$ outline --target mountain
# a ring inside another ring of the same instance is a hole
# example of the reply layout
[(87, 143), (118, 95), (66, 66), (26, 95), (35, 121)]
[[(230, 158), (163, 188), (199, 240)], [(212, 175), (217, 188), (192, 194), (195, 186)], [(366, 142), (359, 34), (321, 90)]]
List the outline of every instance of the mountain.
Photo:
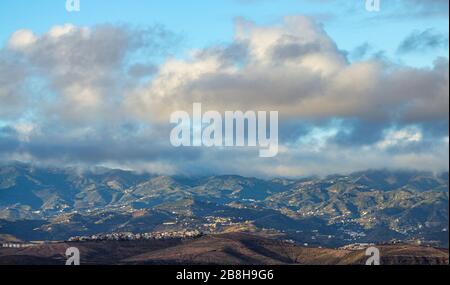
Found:
[(260, 179), (229, 175), (205, 177), (195, 177), (163, 176), (102, 168), (88, 169), (38, 167), (22, 163), (0, 164), (0, 235), (8, 234), (22, 240), (66, 240), (74, 236), (88, 236), (101, 233), (124, 232), (142, 233), (146, 232), (192, 230), (213, 234), (240, 231), (275, 234), (302, 244), (306, 243), (312, 246), (337, 247), (356, 242), (373, 242), (377, 243), (397, 240), (448, 247), (448, 228), (449, 178), (448, 172), (440, 174), (412, 171), (371, 170), (344, 175), (336, 175), (298, 179)]
[(22, 206), (28, 206), (34, 210), (50, 211), (68, 207), (75, 208), (80, 208), (99, 207), (111, 204), (117, 202), (123, 195), (125, 190), (138, 182), (147, 180), (150, 176), (125, 171), (104, 169), (100, 168), (89, 171), (81, 171), (77, 169), (70, 168), (66, 169), (42, 168), (20, 163), (16, 163), (6, 166), (0, 166), (0, 207), (19, 205)]

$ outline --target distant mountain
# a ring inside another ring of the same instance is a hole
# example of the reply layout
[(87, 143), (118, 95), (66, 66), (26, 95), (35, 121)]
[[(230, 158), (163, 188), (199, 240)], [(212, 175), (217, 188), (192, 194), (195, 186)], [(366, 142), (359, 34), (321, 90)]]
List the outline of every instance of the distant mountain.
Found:
[(81, 172), (76, 169), (65, 169), (43, 168), (34, 167), (26, 164), (17, 163), (7, 166), (0, 166), (0, 209), (8, 207), (12, 209), (19, 207), (27, 206), (32, 210), (49, 211), (70, 208), (79, 209), (104, 206), (116, 203), (125, 193), (125, 190), (138, 183), (145, 181), (151, 177), (150, 175), (142, 175), (126, 171), (99, 169)]
[(0, 165), (0, 234), (10, 234), (20, 239), (27, 240), (45, 239), (62, 240), (78, 235), (91, 235), (99, 233), (168, 231), (184, 229), (195, 229), (208, 233), (217, 233), (235, 231), (270, 232), (310, 245), (335, 247), (355, 242), (384, 242), (392, 239), (427, 243), (448, 247), (449, 172), (440, 174), (412, 171), (371, 170), (345, 175), (334, 175), (323, 178), (285, 179), (281, 178), (268, 180), (238, 176), (186, 177), (170, 177), (101, 168), (88, 170), (48, 168), (19, 163)]

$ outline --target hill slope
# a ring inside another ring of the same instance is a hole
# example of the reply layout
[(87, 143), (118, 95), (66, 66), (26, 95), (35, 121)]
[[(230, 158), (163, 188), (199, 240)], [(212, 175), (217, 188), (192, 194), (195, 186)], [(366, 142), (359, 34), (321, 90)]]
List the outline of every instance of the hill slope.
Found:
[[(292, 243), (244, 233), (232, 233), (230, 234), (213, 235), (190, 240), (140, 241), (70, 243), (47, 244), (25, 249), (0, 249), (0, 264), (64, 264), (65, 260), (64, 253), (68, 247), (75, 246), (80, 249), (82, 264), (123, 264), (142, 265), (156, 264), (165, 265), (169, 264), (180, 265), (353, 265), (364, 264), (367, 258), (363, 249), (354, 251), (350, 250), (303, 247)], [(407, 245), (382, 245), (378, 246), (381, 253), (381, 263), (388, 265), (406, 264), (411, 265), (424, 265), (449, 264), (448, 251), (436, 248)]]

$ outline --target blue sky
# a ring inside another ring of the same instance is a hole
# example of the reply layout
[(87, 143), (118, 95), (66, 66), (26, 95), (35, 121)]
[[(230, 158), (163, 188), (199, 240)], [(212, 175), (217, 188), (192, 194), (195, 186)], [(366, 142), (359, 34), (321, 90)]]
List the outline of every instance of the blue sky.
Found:
[(37, 34), (45, 32), (55, 25), (70, 23), (77, 25), (89, 26), (106, 23), (124, 23), (139, 26), (161, 24), (170, 30), (183, 36), (183, 49), (179, 49), (180, 56), (188, 48), (202, 48), (209, 45), (231, 41), (233, 36), (233, 21), (240, 16), (261, 24), (271, 24), (279, 22), (283, 16), (300, 14), (312, 16), (324, 25), (325, 29), (336, 42), (341, 50), (351, 51), (367, 42), (370, 46), (373, 53), (383, 52), (393, 60), (416, 66), (429, 66), (437, 56), (448, 56), (448, 45), (425, 52), (399, 56), (396, 51), (402, 40), (415, 31), (432, 29), (437, 33), (448, 35), (448, 17), (421, 15), (420, 1), (381, 1), (381, 12), (374, 13), (366, 12), (364, 0), (345, 1), (277, 0), (216, 0), (212, 1), (198, 0), (183, 1), (175, 0), (160, 1), (152, 0), (97, 0), (81, 1), (81, 13), (66, 13), (64, 0), (41, 0), (37, 1), (19, 0), (5, 0), (0, 2), (0, 41), (5, 42), (12, 33), (19, 29), (31, 29)]
[[(0, 5), (0, 162), (13, 160), (54, 165), (106, 166), (168, 174), (235, 174), (253, 176), (280, 176), (293, 177), (339, 173), (378, 168), (413, 169), (448, 172), (449, 158), (449, 119), (448, 0), (381, 0), (380, 12), (367, 12), (364, 0), (192, 0), (188, 1), (174, 0), (81, 0), (81, 11), (69, 13), (65, 8), (66, 0), (1, 0)], [(262, 160), (254, 149), (190, 148), (174, 148), (169, 141), (171, 112), (191, 109), (194, 102), (201, 102), (206, 110), (279, 110), (280, 150), (277, 157)]]

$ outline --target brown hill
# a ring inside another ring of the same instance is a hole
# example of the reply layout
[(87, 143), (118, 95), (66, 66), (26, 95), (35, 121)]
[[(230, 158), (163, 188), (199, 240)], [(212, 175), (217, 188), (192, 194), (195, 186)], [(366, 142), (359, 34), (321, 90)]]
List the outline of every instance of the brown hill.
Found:
[[(243, 233), (230, 233), (219, 235), (209, 236), (176, 246), (160, 250), (149, 252), (123, 260), (127, 264), (197, 264), (208, 265), (212, 264), (225, 265), (281, 265), (286, 264), (309, 265), (360, 265), (366, 262), (365, 250), (347, 250), (304, 247), (291, 243)], [(448, 264), (448, 250), (410, 245), (384, 245), (379, 246), (382, 264), (391, 265), (400, 264), (423, 265)]]
[[(124, 264), (139, 265), (143, 264), (214, 265), (282, 265), (286, 264), (301, 265), (353, 265), (364, 264), (367, 258), (364, 250), (352, 250), (330, 249), (303, 247), (298, 245), (257, 235), (242, 233), (230, 233), (226, 234), (207, 236), (191, 240), (141, 241), (119, 241), (45, 244), (29, 248), (18, 249), (0, 248), (0, 264), (65, 264), (65, 250), (69, 247), (74, 246), (78, 247), (81, 253), (81, 264)], [(383, 245), (378, 247), (381, 253), (381, 263), (388, 265), (433, 265), (449, 263), (448, 251), (444, 249), (411, 245)]]

